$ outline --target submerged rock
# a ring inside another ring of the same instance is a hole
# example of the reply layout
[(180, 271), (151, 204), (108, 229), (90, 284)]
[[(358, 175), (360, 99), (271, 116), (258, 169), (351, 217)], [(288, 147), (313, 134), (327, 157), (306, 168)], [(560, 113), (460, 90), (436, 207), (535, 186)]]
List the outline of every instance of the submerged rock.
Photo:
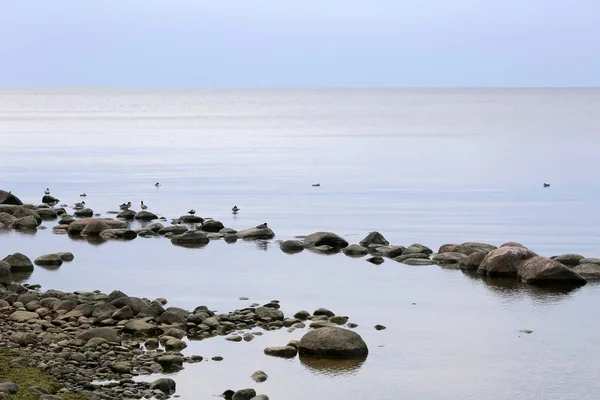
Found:
[(108, 229), (101, 232), (100, 235), (103, 239), (109, 240), (113, 239), (132, 240), (136, 238), (138, 234), (134, 231), (129, 229)]
[(572, 268), (572, 271), (580, 275), (584, 278), (588, 280), (595, 280), (600, 279), (600, 264), (596, 263), (587, 263), (585, 264), (581, 264)]
[(353, 244), (343, 249), (344, 254), (348, 256), (355, 256), (353, 257), (366, 255), (369, 253), (367, 248), (366, 248), (361, 245), (355, 244)]
[(63, 261), (61, 257), (57, 254), (46, 254), (48, 255), (43, 255), (35, 259), (34, 262), (36, 265), (49, 266), (58, 266), (62, 265)]
[(406, 248), (402, 254), (403, 256), (406, 255), (422, 254), (429, 255), (433, 253), (433, 252), (430, 248), (426, 246), (421, 244), (415, 243)]
[(382, 256), (390, 258), (394, 258), (399, 256), (402, 255), (406, 248), (404, 246), (398, 245), (394, 245), (392, 246), (385, 246), (377, 247), (376, 249), (376, 253), (374, 254), (378, 254)]
[(280, 247), (283, 252), (290, 253), (296, 253), (300, 252), (304, 250), (304, 244), (302, 241), (298, 240), (287, 240), (283, 242), (282, 242), (280, 246)]
[(474, 242), (466, 242), (454, 248), (453, 251), (455, 253), (460, 253), (468, 256), (469, 255), (478, 252), (488, 253), (498, 248), (496, 246), (484, 243)]
[(200, 231), (189, 231), (179, 235), (175, 235), (171, 238), (171, 242), (176, 245), (190, 246), (197, 245), (204, 245), (208, 244), (210, 240), (206, 234)]
[(432, 260), (437, 262), (440, 264), (458, 264), (463, 261), (467, 258), (467, 255), (461, 253), (451, 252), (445, 252), (447, 253), (443, 253), (435, 255), (432, 259)]
[(584, 259), (584, 256), (577, 254), (564, 254), (558, 256), (550, 257), (550, 259), (552, 259), (566, 266), (573, 267), (579, 265), (581, 260)]
[(288, 358), (293, 358), (298, 354), (298, 349), (294, 347), (290, 346), (274, 346), (272, 347), (268, 347), (264, 349), (264, 354), (275, 357)]
[(390, 244), (389, 243), (382, 234), (376, 231), (370, 233), (358, 243), (364, 247), (368, 247), (372, 245), (384, 246), (388, 246)]
[(271, 239), (276, 236), (271, 229), (267, 227), (268, 228), (252, 228), (244, 230), (238, 231), (236, 235), (237, 238), (249, 240), (266, 240)]
[(460, 262), (460, 268), (467, 271), (477, 271), (487, 254), (482, 252), (475, 252), (466, 257), (465, 259)]

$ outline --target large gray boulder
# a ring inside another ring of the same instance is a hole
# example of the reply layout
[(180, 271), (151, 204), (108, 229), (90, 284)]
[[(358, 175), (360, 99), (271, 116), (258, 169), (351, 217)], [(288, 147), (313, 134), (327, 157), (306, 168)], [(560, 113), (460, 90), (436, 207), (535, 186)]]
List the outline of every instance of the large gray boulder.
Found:
[(33, 272), (34, 268), (33, 264), (29, 258), (21, 253), (15, 253), (8, 256), (3, 259), (3, 261), (10, 265), (11, 272)]
[(368, 254), (369, 253), (368, 249), (364, 247), (361, 245), (356, 244), (352, 244), (343, 249), (344, 254), (348, 256), (355, 257), (360, 257)]
[(8, 227), (14, 222), (18, 219), (11, 214), (4, 212), (0, 212), (0, 223), (1, 223), (7, 227)]
[(391, 246), (385, 246), (377, 247), (376, 252), (381, 255), (390, 258), (394, 258), (402, 255), (406, 248), (404, 246), (398, 245), (393, 245)]
[(290, 253), (296, 253), (300, 252), (304, 250), (304, 244), (302, 241), (298, 240), (286, 240), (281, 243), (280, 248), (283, 252)]
[[(99, 236), (102, 232), (111, 228), (107, 223), (100, 219), (96, 219), (87, 224), (81, 232), (81, 235), (86, 236)], [(73, 226), (72, 223), (69, 227)]]
[(518, 276), (523, 282), (540, 285), (545, 284), (558, 283), (571, 284), (575, 286), (585, 285), (586, 281), (583, 277), (564, 265), (554, 260), (549, 259), (545, 257), (536, 256), (522, 263), (518, 268)]
[(137, 213), (133, 210), (123, 210), (117, 214), (117, 218), (125, 219), (128, 220), (132, 220), (135, 218), (136, 214)]
[(34, 216), (27, 216), (18, 219), (12, 223), (10, 227), (16, 230), (35, 230), (39, 224), (37, 220), (36, 220)]
[(136, 238), (138, 234), (134, 231), (129, 229), (107, 229), (100, 232), (100, 237), (107, 240), (115, 239), (128, 240), (132, 240)]
[(579, 265), (581, 260), (584, 259), (584, 256), (577, 254), (564, 254), (558, 256), (550, 257), (550, 259), (552, 259), (566, 266), (573, 267)]
[(210, 232), (214, 233), (219, 232), (222, 228), (223, 230), (224, 226), (222, 222), (215, 220), (207, 220), (200, 226), (201, 230), (205, 231), (206, 232)]
[(117, 221), (112, 219), (104, 218), (85, 218), (83, 219), (77, 220), (69, 224), (67, 229), (69, 234), (75, 235), (82, 234), (82, 233), (86, 226), (95, 221), (101, 221), (107, 225), (112, 229), (122, 229), (127, 228), (127, 222)]
[(429, 255), (433, 253), (433, 251), (428, 247), (424, 245), (417, 243), (415, 243), (406, 248), (402, 254), (402, 255), (417, 254), (422, 254)]
[(476, 252), (471, 254), (461, 261), (459, 266), (462, 270), (471, 271), (477, 271), (484, 259), (487, 255), (487, 253), (480, 252)]
[(11, 205), (23, 205), (22, 201), (10, 192), (4, 191), (5, 190), (0, 190), (0, 204)]
[(305, 237), (304, 240), (306, 246), (311, 247), (329, 246), (335, 249), (341, 249), (345, 248), (350, 244), (344, 239), (335, 233), (329, 232), (316, 232)]
[(204, 233), (200, 231), (189, 231), (180, 235), (176, 235), (171, 238), (171, 242), (175, 245), (186, 246), (202, 246), (208, 244), (210, 240), (208, 236)]
[(502, 247), (488, 253), (481, 263), (478, 269), (478, 273), (489, 276), (517, 276), (518, 267), (525, 261), (529, 259), (537, 256), (537, 254), (530, 250), (519, 247)]
[(85, 341), (95, 338), (101, 338), (111, 342), (117, 343), (121, 343), (121, 339), (119, 335), (118, 331), (113, 328), (107, 327), (101, 328), (93, 328), (88, 330), (77, 336), (77, 339), (81, 339)]
[(248, 240), (266, 240), (274, 238), (275, 236), (274, 232), (270, 228), (252, 228), (244, 230), (239, 231), (235, 234), (238, 238)]
[(132, 297), (127, 296), (123, 297), (120, 297), (112, 301), (109, 303), (119, 309), (128, 305), (132, 310), (135, 316), (136, 315), (148, 307), (150, 303), (144, 300), (137, 297)]
[(368, 349), (366, 344), (358, 333), (345, 329), (336, 327), (323, 327), (309, 332), (302, 337), (300, 341), (299, 354), (305, 356), (313, 356), (329, 358), (355, 358), (366, 357), (368, 353)]
[(92, 209), (88, 208), (84, 208), (82, 209), (77, 210), (72, 214), (76, 217), (81, 218), (92, 218), (94, 213)]
[(61, 257), (57, 254), (47, 254), (36, 258), (33, 262), (37, 265), (44, 266), (58, 266), (62, 265), (63, 261)]
[(134, 218), (137, 220), (148, 221), (158, 219), (158, 216), (151, 212), (147, 211), (141, 211), (137, 213)]
[(388, 246), (390, 244), (389, 243), (382, 234), (376, 231), (370, 233), (364, 238), (359, 242), (360, 245), (367, 248), (372, 245), (384, 246)]
[(58, 213), (56, 209), (50, 208), (37, 208), (36, 211), (41, 218), (45, 220), (49, 220), (58, 218)]
[(444, 253), (438, 254), (433, 257), (432, 260), (435, 261), (440, 264), (458, 264), (465, 260), (468, 256), (464, 254), (455, 252), (446, 252)]

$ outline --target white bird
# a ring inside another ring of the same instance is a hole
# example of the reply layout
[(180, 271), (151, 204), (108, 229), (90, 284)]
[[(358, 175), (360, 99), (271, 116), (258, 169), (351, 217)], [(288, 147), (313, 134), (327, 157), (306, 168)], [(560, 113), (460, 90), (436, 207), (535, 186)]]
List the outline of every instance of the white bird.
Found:
[(74, 208), (77, 209), (83, 209), (85, 206), (85, 201), (83, 201), (79, 203), (75, 203)]
[(50, 193), (50, 192), (49, 188), (46, 188), (44, 192), (45, 195), (49, 195)]
[(239, 211), (241, 210), (236, 206), (235, 205), (232, 209), (232, 211), (234, 214), (238, 212)]
[(141, 208), (142, 210), (146, 210), (148, 208), (147, 205), (146, 206), (142, 200), (141, 202)]
[(155, 183), (155, 187), (160, 187), (161, 186), (160, 183), (156, 182), (158, 183)]
[(197, 212), (196, 211), (195, 209), (192, 209), (188, 211), (188, 214), (193, 215)]

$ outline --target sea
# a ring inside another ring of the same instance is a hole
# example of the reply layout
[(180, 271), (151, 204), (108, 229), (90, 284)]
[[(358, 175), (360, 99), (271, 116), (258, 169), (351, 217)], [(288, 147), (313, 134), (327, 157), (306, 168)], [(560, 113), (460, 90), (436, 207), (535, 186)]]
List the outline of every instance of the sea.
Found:
[[(600, 391), (600, 347), (595, 344), (600, 330), (600, 286), (593, 282), (572, 291), (542, 289), (501, 280), (490, 280), (437, 266), (408, 266), (388, 259), (381, 266), (341, 254), (283, 253), (276, 241), (296, 238), (318, 231), (333, 231), (355, 244), (372, 231), (380, 231), (393, 245), (425, 244), (435, 251), (443, 244), (476, 241), (498, 245), (513, 240), (544, 256), (573, 253), (600, 258), (599, 205), (600, 89), (592, 88), (377, 88), (251, 89), (163, 88), (0, 88), (0, 189), (11, 191), (25, 202), (39, 204), (46, 188), (69, 207), (82, 200), (103, 217), (130, 200), (137, 211), (142, 200), (151, 211), (170, 220), (193, 210), (239, 231), (266, 222), (277, 235), (271, 242), (213, 241), (201, 250), (174, 246), (165, 238), (97, 243), (52, 233), (53, 220), (34, 234), (0, 230), (0, 257), (19, 251), (32, 258), (52, 252), (73, 251), (76, 260), (54, 269), (36, 268), (32, 274), (19, 277), (23, 282), (41, 284), (43, 289), (122, 291), (132, 296), (168, 298), (168, 306), (192, 309), (202, 304), (221, 313), (278, 299), (285, 314), (324, 307), (349, 318), (369, 347), (368, 359), (355, 362), (327, 362), (295, 358), (290, 360), (264, 356), (262, 349), (300, 339), (307, 329), (266, 332), (251, 342), (230, 342), (221, 337), (190, 342), (183, 354), (225, 357), (222, 362), (208, 361), (190, 365), (173, 375), (181, 399), (213, 399), (225, 390), (252, 387), (274, 399), (296, 400), (389, 399), (469, 400), (594, 399)], [(270, 377), (258, 385), (249, 376), (259, 369)]]

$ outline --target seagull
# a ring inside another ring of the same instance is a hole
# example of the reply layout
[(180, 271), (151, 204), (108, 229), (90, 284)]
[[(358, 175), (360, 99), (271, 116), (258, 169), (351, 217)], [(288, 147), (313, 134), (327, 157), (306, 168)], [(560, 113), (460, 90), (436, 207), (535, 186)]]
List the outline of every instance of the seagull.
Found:
[(128, 210), (131, 206), (132, 205), (130, 201), (127, 203), (122, 203), (124, 204), (120, 205), (120, 209), (123, 210)]
[(45, 195), (50, 195), (50, 191), (49, 188), (46, 188), (44, 192)]
[(320, 183), (315, 183), (317, 184), (312, 184), (313, 187), (320, 187), (321, 186)]
[(550, 184), (546, 183), (545, 184), (544, 182), (543, 187), (550, 187)]
[(235, 205), (232, 209), (232, 211), (234, 214), (238, 212), (239, 211), (241, 210), (236, 206)]
[(267, 229), (267, 227), (268, 227), (266, 222), (262, 224), (261, 224), (255, 227), (258, 229)]
[(83, 209), (85, 206), (85, 201), (83, 201), (79, 203), (75, 203), (74, 208), (77, 209)]
[(146, 204), (145, 206), (143, 201), (141, 201), (141, 209), (145, 211), (148, 207), (147, 206)]
[(193, 215), (197, 212), (196, 211), (195, 209), (192, 209), (188, 211), (188, 214)]
[(160, 187), (161, 186), (160, 183), (157, 182), (157, 184), (156, 182), (154, 186), (156, 187)]
[(85, 193), (81, 194), (80, 193), (80, 197), (85, 197), (88, 195)]

